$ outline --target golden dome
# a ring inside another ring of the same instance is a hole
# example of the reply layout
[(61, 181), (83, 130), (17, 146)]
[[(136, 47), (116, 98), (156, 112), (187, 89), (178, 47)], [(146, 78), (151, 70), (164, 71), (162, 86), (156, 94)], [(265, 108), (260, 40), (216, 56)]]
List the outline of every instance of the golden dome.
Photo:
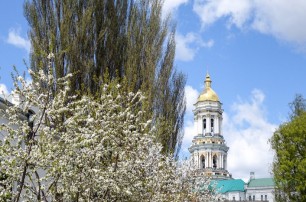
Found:
[(205, 87), (203, 91), (199, 96), (197, 101), (199, 102), (204, 101), (219, 101), (218, 95), (211, 89), (211, 82), (212, 82), (208, 73), (207, 73), (205, 81)]

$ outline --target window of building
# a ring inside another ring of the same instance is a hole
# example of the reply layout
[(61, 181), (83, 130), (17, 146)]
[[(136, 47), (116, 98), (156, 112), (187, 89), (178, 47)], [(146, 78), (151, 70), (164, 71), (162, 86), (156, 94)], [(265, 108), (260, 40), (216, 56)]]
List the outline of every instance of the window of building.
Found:
[(267, 195), (265, 195), (265, 201), (267, 201)]
[(249, 197), (249, 201), (251, 201), (252, 200), (250, 195)]
[(241, 196), (239, 200), (241, 201)]
[(253, 195), (253, 201), (255, 201), (255, 195)]
[(214, 130), (214, 119), (211, 119), (211, 131), (213, 134)]
[(201, 168), (205, 168), (205, 158), (202, 154), (201, 159)]
[(233, 201), (235, 201), (235, 197), (233, 197)]
[(205, 136), (206, 130), (206, 118), (204, 118), (203, 121), (203, 133)]
[(261, 201), (263, 201), (263, 195), (261, 195)]
[(213, 168), (215, 168), (216, 170), (217, 166), (217, 156), (215, 154), (213, 157)]

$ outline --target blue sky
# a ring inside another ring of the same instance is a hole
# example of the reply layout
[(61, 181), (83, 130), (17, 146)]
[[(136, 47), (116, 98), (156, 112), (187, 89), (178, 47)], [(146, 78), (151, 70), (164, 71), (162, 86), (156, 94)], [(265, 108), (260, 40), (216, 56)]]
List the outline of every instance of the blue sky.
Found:
[[(175, 65), (188, 76), (186, 89), (187, 109), (185, 120), (185, 135), (182, 150), (182, 156), (189, 156), (188, 151), (193, 135), (193, 122), (192, 105), (203, 88), (203, 83), (206, 72), (208, 71), (213, 81), (212, 86), (223, 104), (224, 113), (223, 134), (230, 148), (228, 160), (229, 164), (228, 170), (237, 178), (248, 179), (250, 171), (255, 171), (256, 177), (266, 177), (270, 176), (273, 154), (267, 142), (279, 124), (287, 120), (289, 111), (288, 103), (292, 101), (297, 92), (306, 97), (306, 20), (306, 1), (300, 0), (216, 0), (212, 1), (198, 0), (165, 0), (164, 14), (171, 12), (173, 20), (177, 25), (176, 41), (177, 45)], [(0, 77), (0, 90), (9, 93), (13, 87), (10, 75), (13, 64), (21, 71), (26, 70), (23, 60), (28, 61), (30, 46), (27, 36), (28, 26), (23, 14), (23, 1), (0, 1)]]

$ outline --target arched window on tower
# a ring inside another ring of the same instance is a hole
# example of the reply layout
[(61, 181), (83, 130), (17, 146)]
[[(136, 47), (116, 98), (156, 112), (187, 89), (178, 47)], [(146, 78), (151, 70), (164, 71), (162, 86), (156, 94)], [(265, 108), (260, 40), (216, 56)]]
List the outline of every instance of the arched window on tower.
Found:
[(211, 132), (213, 135), (214, 131), (214, 119), (211, 119)]
[(213, 168), (216, 169), (217, 167), (217, 156), (215, 154), (213, 157)]
[(199, 168), (205, 168), (205, 158), (202, 154), (201, 159), (201, 167)]
[(203, 135), (205, 135), (206, 131), (206, 118), (204, 118), (203, 121)]

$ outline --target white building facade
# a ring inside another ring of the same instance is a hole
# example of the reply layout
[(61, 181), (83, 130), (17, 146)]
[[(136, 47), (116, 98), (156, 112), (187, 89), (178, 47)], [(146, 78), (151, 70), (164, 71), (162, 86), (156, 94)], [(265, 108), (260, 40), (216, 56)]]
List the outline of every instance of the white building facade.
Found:
[(255, 173), (251, 171), (250, 175), (250, 179), (248, 183), (246, 183), (245, 188), (246, 199), (249, 201), (266, 201), (273, 202), (275, 201), (274, 192), (275, 188), (275, 184), (273, 178), (260, 178), (256, 179), (255, 177)]

